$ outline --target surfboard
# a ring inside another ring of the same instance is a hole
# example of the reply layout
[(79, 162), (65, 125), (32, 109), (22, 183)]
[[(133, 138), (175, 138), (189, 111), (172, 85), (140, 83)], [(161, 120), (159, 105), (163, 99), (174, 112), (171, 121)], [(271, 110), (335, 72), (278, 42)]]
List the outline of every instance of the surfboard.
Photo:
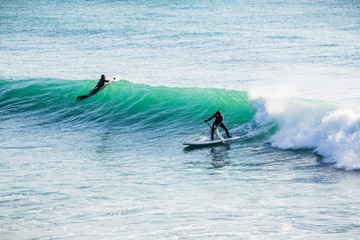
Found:
[[(183, 142), (183, 145), (194, 146), (198, 146), (211, 145), (216, 144), (223, 143), (220, 139), (218, 140), (208, 140), (204, 141), (190, 142)], [(235, 137), (229, 138), (224, 139), (224, 143), (229, 143), (233, 141), (235, 141), (241, 139), (240, 135)]]

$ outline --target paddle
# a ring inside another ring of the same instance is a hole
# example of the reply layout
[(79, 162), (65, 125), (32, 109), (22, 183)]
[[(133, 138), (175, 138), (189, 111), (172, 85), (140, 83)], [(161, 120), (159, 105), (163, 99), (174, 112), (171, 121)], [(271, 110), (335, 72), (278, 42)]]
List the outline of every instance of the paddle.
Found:
[[(215, 133), (223, 144), (224, 143), (226, 142), (224, 140), (222, 136), (221, 138), (220, 135), (218, 133), (218, 129), (216, 129)], [(206, 121), (206, 122), (211, 129), (212, 129), (211, 125)]]

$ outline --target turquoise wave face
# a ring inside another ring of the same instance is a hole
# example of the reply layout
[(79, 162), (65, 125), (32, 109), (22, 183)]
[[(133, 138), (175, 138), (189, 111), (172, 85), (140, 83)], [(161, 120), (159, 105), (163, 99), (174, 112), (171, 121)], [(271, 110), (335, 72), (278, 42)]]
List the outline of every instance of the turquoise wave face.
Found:
[(181, 88), (161, 87), (139, 84), (121, 80), (113, 83), (95, 95), (82, 101), (75, 101), (78, 95), (88, 94), (96, 84), (95, 80), (78, 81), (47, 79), (34, 79), (19, 81), (5, 81), (1, 82), (0, 108), (2, 119), (12, 119), (38, 125), (59, 122), (85, 126), (88, 124), (92, 127), (97, 124), (110, 124), (118, 126), (133, 126), (159, 128), (191, 128), (204, 125), (204, 120), (213, 115), (217, 110), (221, 110), (225, 117), (225, 122), (230, 128), (251, 121), (255, 114), (246, 92), (208, 88)]
[(273, 147), (281, 149), (312, 149), (323, 157), (325, 162), (336, 162), (338, 167), (349, 169), (359, 169), (358, 152), (360, 118), (357, 112), (327, 103), (315, 100), (292, 98), (265, 98), (249, 99), (247, 92), (230, 90), (207, 88), (177, 88), (139, 84), (122, 80), (113, 83), (95, 95), (82, 101), (76, 101), (77, 96), (89, 93), (96, 84), (96, 80), (77, 81), (48, 79), (35, 79), (19, 81), (0, 81), (0, 118), (3, 128), (14, 128), (18, 131), (25, 131), (33, 127), (69, 128), (73, 130), (114, 128), (121, 129), (130, 134), (136, 132), (145, 137), (154, 135), (171, 136), (184, 136), (188, 139), (195, 139), (209, 136), (209, 129), (203, 121), (213, 115), (217, 110), (221, 110), (225, 118), (225, 122), (233, 136), (241, 136), (243, 140), (259, 139), (268, 141)]

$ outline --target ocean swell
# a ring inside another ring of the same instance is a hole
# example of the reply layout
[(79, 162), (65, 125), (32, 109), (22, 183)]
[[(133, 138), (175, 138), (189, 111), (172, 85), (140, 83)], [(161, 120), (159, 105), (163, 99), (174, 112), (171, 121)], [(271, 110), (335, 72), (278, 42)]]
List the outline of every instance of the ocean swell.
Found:
[(4, 126), (15, 128), (30, 128), (34, 126), (61, 126), (70, 127), (74, 129), (99, 128), (106, 126), (115, 126), (119, 128), (127, 128), (132, 132), (137, 131), (146, 132), (146, 135), (161, 131), (167, 136), (182, 134), (191, 135), (208, 129), (203, 120), (210, 117), (216, 110), (221, 110), (225, 116), (225, 122), (234, 136), (241, 136), (245, 139), (259, 139), (263, 141), (269, 141), (274, 148), (295, 150), (300, 149), (309, 149), (320, 155), (325, 163), (332, 163), (335, 167), (348, 170), (355, 170), (360, 169), (360, 152), (359, 148), (360, 138), (360, 115), (354, 110), (323, 101), (290, 97), (272, 97), (253, 96), (247, 92), (241, 91), (207, 88), (188, 88), (158, 87), (142, 84), (138, 84), (122, 80), (114, 83), (94, 96), (82, 101), (76, 101), (77, 96), (89, 93), (96, 84), (96, 80), (85, 80), (81, 81), (50, 79), (27, 79), (27, 80), (0, 81), (0, 119)]

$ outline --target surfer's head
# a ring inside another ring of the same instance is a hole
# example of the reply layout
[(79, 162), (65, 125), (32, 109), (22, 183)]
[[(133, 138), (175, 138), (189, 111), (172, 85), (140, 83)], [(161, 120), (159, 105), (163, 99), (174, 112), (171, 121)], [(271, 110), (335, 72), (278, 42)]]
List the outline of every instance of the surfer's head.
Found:
[(101, 75), (101, 79), (105, 79), (105, 75)]
[(221, 114), (220, 110), (219, 112), (218, 110), (215, 114), (216, 116), (220, 116)]

